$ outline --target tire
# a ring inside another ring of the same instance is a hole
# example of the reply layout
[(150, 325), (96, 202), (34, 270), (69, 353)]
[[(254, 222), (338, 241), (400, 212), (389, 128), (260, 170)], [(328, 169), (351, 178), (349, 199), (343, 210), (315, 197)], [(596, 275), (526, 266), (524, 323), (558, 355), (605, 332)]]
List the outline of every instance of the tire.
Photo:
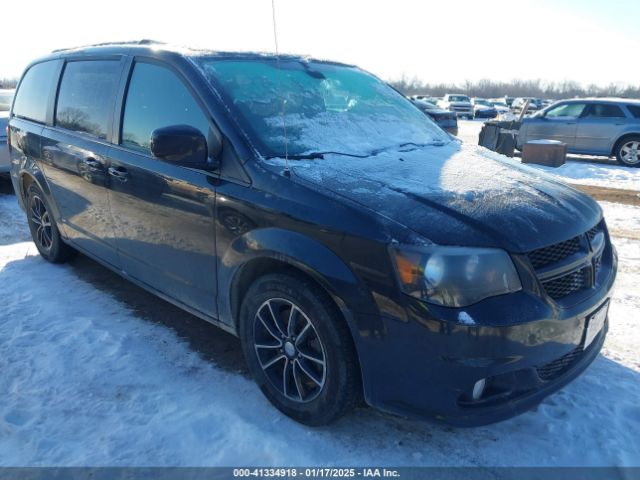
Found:
[(629, 167), (640, 167), (640, 135), (636, 135), (634, 136), (629, 136), (618, 142), (615, 149), (615, 156), (618, 162)]
[(73, 248), (64, 243), (60, 235), (58, 227), (52, 215), (50, 206), (40, 188), (34, 182), (27, 188), (26, 203), (27, 219), (32, 238), (41, 256), (46, 260), (52, 263), (62, 263), (68, 260), (74, 256), (76, 252)]
[(239, 321), (239, 332), (243, 350), (250, 372), (267, 399), (284, 414), (301, 423), (312, 426), (326, 425), (338, 419), (359, 403), (361, 395), (361, 383), (358, 363), (350, 333), (344, 320), (328, 295), (315, 284), (303, 276), (288, 272), (268, 274), (255, 281), (249, 289), (242, 302)]

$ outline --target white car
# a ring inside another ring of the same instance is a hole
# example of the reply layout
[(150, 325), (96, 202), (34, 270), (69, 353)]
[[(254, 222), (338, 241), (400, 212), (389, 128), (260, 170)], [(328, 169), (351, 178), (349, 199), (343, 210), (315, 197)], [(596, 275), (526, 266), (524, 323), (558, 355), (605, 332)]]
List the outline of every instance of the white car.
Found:
[(461, 94), (447, 94), (438, 102), (438, 106), (443, 109), (451, 111), (456, 113), (458, 117), (463, 117), (472, 118), (474, 115), (474, 111), (471, 99), (467, 95)]
[(511, 110), (509, 106), (503, 101), (493, 101), (492, 99), (491, 103), (496, 110), (499, 115), (500, 115), (511, 112)]

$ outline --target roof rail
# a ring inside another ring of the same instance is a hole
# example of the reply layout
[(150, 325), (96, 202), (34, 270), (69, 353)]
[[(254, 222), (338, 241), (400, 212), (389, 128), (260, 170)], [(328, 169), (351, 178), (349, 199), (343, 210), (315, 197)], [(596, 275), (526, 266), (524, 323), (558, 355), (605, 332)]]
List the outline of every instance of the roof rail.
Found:
[(85, 48), (105, 46), (114, 45), (142, 45), (163, 44), (167, 43), (163, 42), (150, 39), (141, 39), (139, 40), (126, 41), (116, 42), (107, 42), (91, 44), (74, 47), (57, 49), (53, 50), (52, 53), (55, 53), (64, 51), (81, 49)]

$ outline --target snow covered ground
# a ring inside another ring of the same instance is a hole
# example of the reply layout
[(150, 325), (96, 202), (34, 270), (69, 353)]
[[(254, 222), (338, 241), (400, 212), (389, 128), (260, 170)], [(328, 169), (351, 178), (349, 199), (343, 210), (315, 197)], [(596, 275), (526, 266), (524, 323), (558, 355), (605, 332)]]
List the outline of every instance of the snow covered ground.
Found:
[(47, 264), (37, 255), (14, 196), (0, 193), (0, 466), (63, 465), (67, 466), (258, 465), (314, 465), (477, 466), (640, 465), (640, 362), (639, 358), (640, 282), (640, 207), (603, 203), (620, 257), (619, 281), (610, 312), (611, 328), (603, 353), (584, 375), (529, 413), (496, 425), (473, 429), (459, 429), (398, 419), (363, 408), (329, 427), (314, 429), (298, 425), (273, 409), (250, 380), (201, 357), (172, 329), (135, 313), (129, 306), (79, 277), (77, 266)]
[[(536, 168), (557, 176), (562, 180), (574, 184), (592, 185), (596, 186), (640, 191), (640, 168), (632, 168), (623, 166), (613, 160), (608, 160), (603, 157), (594, 157), (578, 155), (568, 155), (567, 162), (560, 167), (556, 168), (530, 164), (531, 167)], [(459, 133), (458, 137), (466, 143), (477, 144), (480, 131), (485, 120), (459, 120)]]

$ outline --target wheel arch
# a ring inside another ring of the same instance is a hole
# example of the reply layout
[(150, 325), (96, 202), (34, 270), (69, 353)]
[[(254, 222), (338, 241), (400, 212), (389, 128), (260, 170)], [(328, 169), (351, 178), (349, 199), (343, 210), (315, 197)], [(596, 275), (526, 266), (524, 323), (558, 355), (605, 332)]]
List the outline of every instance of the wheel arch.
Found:
[(629, 138), (633, 137), (637, 137), (640, 138), (640, 131), (636, 132), (629, 132), (625, 133), (618, 138), (613, 144), (613, 146), (611, 150), (611, 156), (616, 156), (618, 148), (623, 142)]
[(280, 270), (294, 271), (308, 278), (320, 287), (331, 299), (343, 316), (355, 340), (358, 333), (354, 318), (355, 312), (368, 313), (378, 311), (372, 295), (362, 281), (342, 259), (326, 245), (315, 239), (300, 233), (276, 227), (270, 227), (250, 231), (234, 239), (221, 256), (218, 265), (218, 301), (219, 319), (236, 329), (242, 297), (251, 284), (259, 275)]
[[(241, 304), (246, 293), (257, 278), (270, 273), (290, 273), (311, 282), (327, 295), (333, 309), (346, 324), (358, 363), (361, 387), (364, 388), (363, 380), (364, 376), (358, 339), (358, 328), (352, 307), (354, 303), (367, 302), (370, 309), (375, 304), (350, 268), (334, 253), (321, 243), (297, 233), (274, 229), (264, 229), (269, 231), (260, 232), (254, 231), (245, 236), (236, 239), (235, 244), (222, 259), (220, 263), (229, 265), (233, 257), (246, 248), (253, 247), (243, 260), (236, 262), (236, 267), (231, 271), (227, 283), (224, 272), (221, 276), (222, 284), (219, 283), (220, 292), (226, 292), (219, 296), (219, 311), (223, 315), (227, 312), (234, 331), (238, 332)], [(306, 252), (304, 256), (298, 255), (302, 251)], [(274, 242), (277, 237), (280, 241)]]
[(260, 277), (271, 273), (282, 272), (289, 272), (293, 274), (304, 278), (319, 287), (331, 300), (334, 306), (347, 323), (351, 314), (344, 300), (318, 275), (305, 265), (288, 259), (278, 258), (265, 256), (251, 259), (239, 268), (234, 276), (229, 293), (230, 299), (231, 313), (236, 331), (238, 327), (240, 308), (245, 295), (255, 280)]
[(23, 169), (19, 174), (18, 178), (19, 194), (19, 200), (22, 206), (26, 209), (26, 197), (28, 188), (33, 184), (38, 186), (45, 196), (52, 210), (55, 220), (60, 224), (60, 213), (57, 204), (52, 196), (51, 191), (44, 175), (40, 169)]

